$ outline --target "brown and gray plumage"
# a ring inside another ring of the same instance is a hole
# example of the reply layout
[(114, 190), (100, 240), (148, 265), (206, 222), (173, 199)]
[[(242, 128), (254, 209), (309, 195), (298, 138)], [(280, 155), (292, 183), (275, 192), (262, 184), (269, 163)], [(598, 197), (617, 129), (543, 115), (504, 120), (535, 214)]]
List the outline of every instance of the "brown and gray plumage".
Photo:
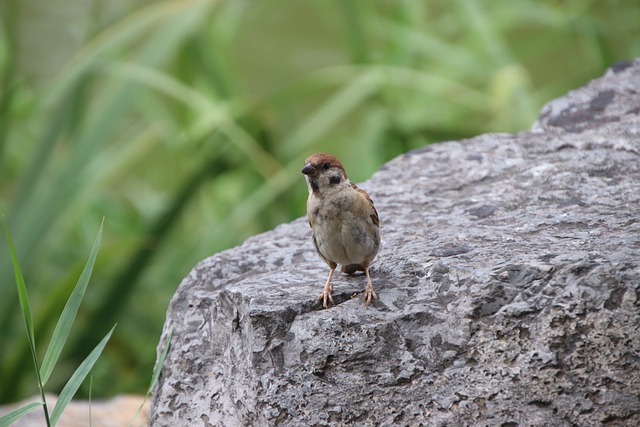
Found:
[(307, 203), (307, 212), (310, 226), (313, 233), (313, 243), (320, 257), (326, 262), (330, 269), (328, 278), (319, 299), (326, 309), (329, 300), (333, 303), (331, 279), (338, 264), (341, 265), (341, 271), (350, 274), (364, 270), (367, 280), (364, 295), (364, 301), (367, 307), (376, 296), (369, 273), (369, 267), (380, 247), (379, 217), (372, 200), (366, 192), (350, 182), (342, 165), (335, 157), (324, 153), (318, 153), (307, 158), (302, 172), (305, 176), (309, 192)]

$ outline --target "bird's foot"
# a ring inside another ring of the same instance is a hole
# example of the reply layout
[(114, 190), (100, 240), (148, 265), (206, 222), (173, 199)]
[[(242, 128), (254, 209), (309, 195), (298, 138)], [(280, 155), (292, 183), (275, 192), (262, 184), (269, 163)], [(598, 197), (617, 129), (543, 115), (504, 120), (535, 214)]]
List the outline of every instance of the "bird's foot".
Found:
[(367, 285), (364, 292), (363, 299), (365, 303), (365, 307), (368, 307), (371, 303), (372, 300), (377, 300), (378, 298), (375, 292), (374, 291), (372, 286)]
[(322, 304), (325, 309), (328, 308), (328, 301), (330, 301), (332, 305), (334, 302), (332, 296), (332, 286), (325, 286), (324, 290), (323, 291), (318, 298), (319, 301), (322, 301)]

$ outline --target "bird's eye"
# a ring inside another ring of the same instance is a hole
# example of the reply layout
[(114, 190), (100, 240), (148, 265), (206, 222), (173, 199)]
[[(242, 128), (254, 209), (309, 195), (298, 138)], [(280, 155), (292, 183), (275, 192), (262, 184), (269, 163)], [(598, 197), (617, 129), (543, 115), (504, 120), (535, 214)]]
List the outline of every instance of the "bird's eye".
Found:
[(324, 170), (328, 170), (330, 168), (330, 164), (326, 162), (322, 165), (322, 166)]

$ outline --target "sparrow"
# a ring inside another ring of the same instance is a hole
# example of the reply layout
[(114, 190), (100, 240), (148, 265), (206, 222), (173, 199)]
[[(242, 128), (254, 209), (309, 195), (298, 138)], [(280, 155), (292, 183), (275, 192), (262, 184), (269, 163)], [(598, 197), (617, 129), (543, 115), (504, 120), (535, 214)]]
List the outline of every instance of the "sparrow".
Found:
[(380, 248), (379, 217), (373, 202), (367, 193), (350, 182), (343, 166), (334, 156), (323, 153), (316, 153), (307, 158), (301, 172), (305, 175), (309, 196), (306, 204), (309, 223), (312, 230), (312, 239), (316, 250), (320, 257), (330, 268), (329, 275), (323, 290), (318, 299), (322, 302), (323, 307), (327, 308), (329, 300), (333, 304), (331, 279), (338, 264), (341, 265), (341, 271), (350, 275), (358, 271), (364, 271), (367, 281), (363, 297), (366, 307), (376, 298), (368, 268)]

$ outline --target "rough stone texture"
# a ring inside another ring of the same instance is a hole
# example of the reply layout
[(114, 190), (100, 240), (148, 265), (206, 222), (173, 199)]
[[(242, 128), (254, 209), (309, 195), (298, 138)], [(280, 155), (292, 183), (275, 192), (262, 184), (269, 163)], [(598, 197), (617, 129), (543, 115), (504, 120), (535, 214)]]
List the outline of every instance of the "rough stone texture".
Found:
[(614, 66), (604, 77), (547, 105), (530, 133), (485, 135), (466, 141), (432, 145), (391, 160), (362, 187), (371, 193), (380, 214), (383, 245), (371, 271), (379, 301), (366, 310), (361, 300), (365, 277), (337, 275), (334, 280), (335, 305), (324, 311), (316, 300), (329, 271), (314, 252), (305, 218), (248, 240), (241, 246), (204, 260), (183, 280), (170, 305), (163, 335), (174, 330), (171, 348), (152, 400), (151, 425), (291, 425), (365, 425), (640, 426), (640, 61)]

